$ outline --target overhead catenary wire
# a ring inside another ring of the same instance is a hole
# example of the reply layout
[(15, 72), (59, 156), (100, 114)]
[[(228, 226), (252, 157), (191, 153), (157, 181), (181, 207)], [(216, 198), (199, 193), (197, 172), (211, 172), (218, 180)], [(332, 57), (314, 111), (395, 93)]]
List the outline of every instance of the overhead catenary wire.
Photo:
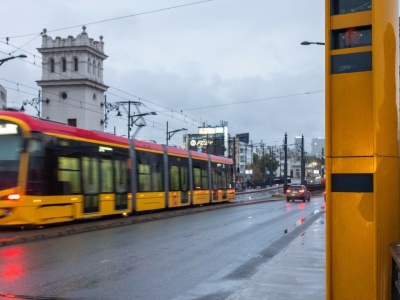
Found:
[(204, 109), (219, 107), (231, 106), (234, 105), (245, 104), (255, 102), (259, 102), (263, 101), (279, 99), (292, 97), (310, 94), (321, 93), (326, 91), (324, 90), (319, 90), (317, 91), (305, 92), (293, 94), (284, 95), (271, 97), (264, 98), (251, 100), (247, 100), (229, 103), (219, 104), (208, 106), (197, 107), (195, 108), (182, 109), (182, 111), (190, 111)]
[[(204, 1), (200, 1), (183, 4), (164, 8), (147, 11), (129, 15), (118, 17), (96, 21), (84, 23), (85, 24), (74, 25), (61, 28), (58, 29), (48, 30), (48, 32), (56, 32), (80, 27), (89, 25), (93, 25), (108, 22), (115, 21), (123, 19), (135, 17), (148, 14), (161, 12), (164, 11), (191, 6), (213, 1), (214, 0), (202, 0)], [(26, 37), (36, 35), (38, 35), (37, 31), (36, 33), (25, 34), (21, 35), (15, 36), (0, 37), (0, 39), (5, 39), (8, 41), (11, 39)]]
[[(216, 105), (200, 107), (184, 109), (180, 110), (173, 110), (142, 97), (139, 97), (131, 93), (126, 93), (130, 96), (135, 97), (142, 100), (147, 102), (152, 105), (166, 109), (157, 111), (157, 113), (161, 114), (168, 117), (181, 120), (175, 117), (180, 113), (183, 118), (185, 123), (190, 124), (190, 122), (186, 122), (185, 119), (186, 118), (192, 119), (194, 121), (196, 120), (182, 112), (197, 110), (206, 109), (236, 105), (254, 102), (258, 101), (262, 101), (275, 99), (287, 97), (291, 97), (300, 95), (313, 93), (315, 92), (307, 92), (298, 94), (284, 96), (272, 97), (263, 99), (247, 100), (237, 102), (221, 104), (216, 104)], [(126, 18), (133, 17), (146, 14), (180, 7), (212, 1), (212, 0), (206, 1), (201, 1), (193, 3), (182, 5), (161, 9), (131, 15), (103, 20), (89, 23), (85, 23), (84, 25), (92, 25), (104, 22), (114, 21)], [(75, 25), (77, 26), (73, 26), (52, 30), (47, 31), (52, 32), (64, 30), (77, 27), (83, 25)], [(109, 91), (106, 94), (114, 96), (121, 99), (127, 100), (127, 99)], [(78, 104), (82, 101), (78, 99), (70, 99), (74, 101), (77, 101), (75, 105), (80, 105)], [(110, 89), (114, 89), (118, 91), (124, 92), (120, 90), (110, 86)], [(36, 33), (34, 39), (41, 35)], [(88, 103), (86, 104), (90, 106), (95, 104)], [(18, 49), (24, 48), (21, 45)], [(201, 124), (201, 121), (195, 121), (200, 124)], [(16, 51), (15, 49), (11, 54)], [(17, 36), (11, 37), (16, 38)], [(323, 92), (321, 91), (315, 91), (318, 92)], [(32, 54), (34, 57), (36, 55)]]
[[(46, 31), (49, 32), (53, 32), (65, 30), (80, 27), (84, 25), (91, 25), (114, 21), (138, 16), (143, 15), (165, 11), (189, 6), (201, 4), (212, 1), (214, 0), (205, 0), (178, 5), (152, 10), (124, 16), (96, 21), (83, 24), (70, 26), (62, 28), (51, 30)], [(10, 55), (14, 52), (23, 47), (35, 39), (43, 34), (43, 32), (40, 33), (36, 33), (26, 34), (15, 36), (9, 36), (1, 38), (6, 40), (5, 44), (10, 45), (8, 40), (12, 39), (31, 36), (36, 36), (22, 46), (18, 47), (14, 46), (15, 50), (7, 54)], [(191, 124), (185, 121), (186, 117), (193, 120), (193, 126), (195, 121), (200, 125), (202, 121), (198, 121), (193, 118), (189, 116), (185, 115), (183, 122), (189, 124)], [(154, 105), (159, 105), (146, 99), (142, 97), (141, 99), (153, 104)], [(34, 57), (37, 57), (33, 54), (25, 51), (23, 51), (30, 54)], [(59, 74), (63, 76), (65, 74)], [(173, 112), (176, 110), (170, 110)], [(139, 98), (139, 97), (132, 95), (133, 96)], [(170, 117), (174, 118), (173, 115)], [(118, 97), (117, 95), (114, 96)], [(167, 116), (166, 114), (163, 115)], [(113, 93), (107, 93), (112, 94)], [(75, 100), (80, 101), (81, 100)]]
[[(146, 101), (154, 105), (159, 106), (165, 109), (169, 109), (167, 107), (154, 103), (154, 102), (133, 94), (128, 92), (125, 92), (117, 88), (109, 87), (111, 88), (135, 98)], [(77, 107), (81, 107), (82, 100), (80, 99), (69, 98), (69, 100), (77, 102), (75, 105), (69, 103), (65, 104)], [(177, 120), (185, 123), (189, 125), (193, 125), (195, 126), (194, 122), (191, 124), (185, 120), (182, 120), (171, 115), (171, 116), (165, 113), (159, 112), (165, 116), (170, 117)], [(2, 80), (12, 83), (16, 84), (18, 86), (24, 86), (33, 89), (37, 90), (37, 88), (30, 87), (26, 85), (20, 84), (16, 82), (13, 82), (3, 78), (0, 78)], [(117, 98), (124, 100), (130, 100), (128, 99), (110, 92), (107, 92), (107, 94), (115, 96)], [(73, 78), (61, 72), (54, 72), (57, 74), (67, 79)], [(67, 70), (82, 76), (86, 75), (67, 68)], [(185, 115), (186, 118), (191, 119), (199, 124), (202, 123), (187, 115)], [(93, 107), (97, 107), (97, 104), (85, 103), (88, 105)], [(43, 66), (39, 66), (34, 63), (30, 63), (39, 68), (43, 68)], [(12, 90), (20, 92), (20, 89), (9, 88)], [(95, 112), (99, 112), (90, 109), (86, 107), (84, 108)], [(54, 96), (58, 97), (58, 94), (50, 93)], [(33, 54), (27, 51), (23, 51), (26, 53), (33, 55)], [(176, 111), (170, 109), (168, 111)], [(7, 54), (5, 52), (1, 51), (0, 52)], [(100, 114), (103, 115), (103, 113)]]

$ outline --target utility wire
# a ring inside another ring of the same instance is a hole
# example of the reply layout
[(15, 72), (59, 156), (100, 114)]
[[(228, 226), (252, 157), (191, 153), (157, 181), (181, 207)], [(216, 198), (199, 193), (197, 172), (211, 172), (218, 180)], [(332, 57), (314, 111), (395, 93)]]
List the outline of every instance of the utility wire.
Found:
[(270, 100), (280, 99), (310, 94), (321, 93), (325, 91), (326, 90), (321, 90), (317, 91), (314, 91), (301, 93), (285, 95), (273, 97), (251, 100), (235, 102), (231, 103), (219, 104), (210, 106), (206, 106), (193, 108), (184, 109), (181, 111), (189, 111), (203, 109), (219, 107), (231, 106), (232, 105), (245, 104), (254, 102), (258, 102)]
[[(110, 86), (110, 88), (115, 89), (115, 90), (126, 94), (139, 100), (143, 100), (148, 102), (152, 104), (163, 108), (164, 109), (168, 109), (169, 112), (172, 112), (172, 116), (166, 113), (155, 111), (167, 117), (178, 120), (187, 124), (195, 126), (194, 122), (200, 124), (202, 123), (187, 115), (184, 115), (184, 120), (182, 120), (173, 116), (173, 112), (179, 113), (166, 107), (155, 103), (151, 101), (128, 92), (125, 92), (119, 89)], [(82, 100), (78, 99), (70, 98), (69, 96), (69, 100), (77, 102), (76, 106), (70, 103), (66, 103), (66, 105), (70, 105), (78, 108), (82, 108)], [(16, 84), (18, 88), (18, 86), (24, 86), (36, 90), (37, 88), (30, 87), (26, 85), (20, 84), (16, 82), (13, 82), (3, 78), (0, 79), (8, 82)], [(74, 79), (63, 72), (54, 72), (66, 79)], [(107, 91), (107, 94), (111, 95), (124, 100), (129, 100), (113, 93)], [(85, 75), (68, 68), (67, 67), (67, 71), (83, 76)], [(27, 62), (45, 70), (50, 71), (42, 66), (35, 65), (36, 63)], [(86, 103), (86, 105), (91, 106), (97, 108), (98, 104)], [(186, 121), (186, 118), (193, 120), (193, 125)], [(56, 97), (60, 96), (58, 94), (52, 93), (48, 92)], [(94, 112), (98, 112), (87, 107), (84, 108)], [(17, 89), (13, 88), (8, 88), (15, 91), (20, 91), (17, 87)], [(33, 55), (33, 54), (27, 51), (23, 51), (28, 54)], [(6, 44), (12, 47), (17, 47), (10, 44)], [(7, 53), (1, 50), (0, 52), (7, 54)], [(5, 43), (3, 42), (0, 41), (0, 43)], [(100, 114), (103, 116), (103, 113)]]
[[(118, 17), (107, 19), (91, 22), (83, 24), (70, 26), (62, 28), (51, 30), (46, 31), (49, 32), (55, 32), (70, 29), (79, 27), (83, 26), (98, 24), (108, 22), (124, 19), (129, 18), (135, 17), (148, 14), (160, 12), (179, 8), (195, 5), (202, 4), (204, 3), (214, 1), (212, 0), (204, 0), (202, 1), (194, 2), (185, 4), (168, 7), (139, 13)], [(26, 34), (17, 36), (7, 37), (1, 37), (0, 39), (6, 39), (8, 40), (12, 38), (18, 38), (30, 36), (34, 35), (38, 35), (38, 33), (32, 33), (30, 34)]]

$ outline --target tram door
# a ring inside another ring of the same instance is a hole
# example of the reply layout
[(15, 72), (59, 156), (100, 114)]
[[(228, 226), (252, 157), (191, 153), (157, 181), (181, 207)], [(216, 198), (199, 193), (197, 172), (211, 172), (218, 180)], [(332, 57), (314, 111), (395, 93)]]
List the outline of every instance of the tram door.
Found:
[(84, 200), (84, 213), (95, 213), (99, 212), (99, 163), (97, 158), (89, 157), (82, 157), (82, 172)]
[(128, 182), (127, 173), (128, 175), (127, 165), (126, 161), (119, 160), (115, 160), (114, 163), (115, 177), (114, 175), (115, 181), (115, 210), (120, 210), (127, 209), (127, 202)]

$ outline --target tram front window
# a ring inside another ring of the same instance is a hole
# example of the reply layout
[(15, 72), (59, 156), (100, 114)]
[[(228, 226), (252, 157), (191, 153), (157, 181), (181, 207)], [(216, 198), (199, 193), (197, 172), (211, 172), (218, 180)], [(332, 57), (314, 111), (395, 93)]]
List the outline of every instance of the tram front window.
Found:
[(19, 166), (20, 156), (22, 149), (23, 140), (21, 132), (19, 128), (16, 124), (6, 121), (0, 120), (0, 190), (9, 188), (16, 187), (18, 182), (18, 172)]

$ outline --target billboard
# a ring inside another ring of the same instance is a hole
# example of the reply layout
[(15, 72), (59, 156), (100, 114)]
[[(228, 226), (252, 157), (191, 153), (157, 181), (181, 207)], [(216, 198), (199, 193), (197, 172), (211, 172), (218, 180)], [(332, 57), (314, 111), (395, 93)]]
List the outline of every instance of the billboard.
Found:
[(194, 151), (212, 154), (215, 155), (224, 156), (225, 149), (224, 144), (224, 133), (217, 133), (215, 134), (188, 134), (188, 149)]
[(240, 142), (245, 142), (243, 143), (249, 144), (249, 133), (243, 133), (241, 134), (236, 134), (236, 138), (238, 138)]

